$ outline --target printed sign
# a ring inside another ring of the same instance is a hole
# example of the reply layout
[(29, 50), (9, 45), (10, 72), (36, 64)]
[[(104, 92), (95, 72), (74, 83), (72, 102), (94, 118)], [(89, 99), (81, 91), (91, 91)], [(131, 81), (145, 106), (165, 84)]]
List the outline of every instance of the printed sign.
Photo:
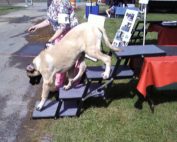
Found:
[(67, 14), (58, 14), (58, 23), (64, 24), (68, 24), (69, 22), (69, 15)]

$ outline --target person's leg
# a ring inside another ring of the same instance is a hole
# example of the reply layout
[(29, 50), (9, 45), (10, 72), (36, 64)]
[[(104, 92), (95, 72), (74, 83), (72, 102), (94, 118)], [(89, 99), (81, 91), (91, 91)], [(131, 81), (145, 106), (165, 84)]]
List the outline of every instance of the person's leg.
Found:
[(66, 73), (56, 73), (55, 78), (55, 86), (56, 88), (60, 88), (63, 87), (66, 79)]
[[(66, 80), (66, 73), (56, 73), (55, 78), (55, 86), (56, 88), (60, 88), (63, 87)], [(63, 37), (69, 30), (67, 30), (63, 32), (60, 36), (55, 39), (54, 44), (57, 44), (59, 41), (60, 43), (60, 41)]]
[(106, 13), (109, 18), (110, 16), (110, 8), (106, 10)]
[(33, 5), (33, 0), (30, 0), (30, 5)]
[(115, 14), (116, 7), (114, 6), (112, 6), (110, 11), (110, 15), (112, 14), (116, 15)]
[[(56, 88), (60, 88), (63, 87), (66, 79), (66, 73), (56, 73), (55, 78), (55, 86)], [(56, 40), (55, 38), (54, 44), (56, 44), (60, 41), (63, 36), (64, 35), (60, 35)], [(51, 48), (52, 48), (52, 47), (51, 46)]]
[(28, 7), (28, 0), (25, 0), (25, 7)]
[(115, 6), (113, 6), (107, 10), (107, 14), (110, 19), (110, 17), (112, 16), (110, 15), (115, 13)]

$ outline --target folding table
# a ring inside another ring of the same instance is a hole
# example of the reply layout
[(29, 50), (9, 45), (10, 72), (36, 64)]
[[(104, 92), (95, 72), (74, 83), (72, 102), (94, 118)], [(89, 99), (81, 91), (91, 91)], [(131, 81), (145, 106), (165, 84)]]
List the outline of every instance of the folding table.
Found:
[(141, 94), (143, 96), (148, 99), (149, 102), (151, 106), (151, 109), (155, 110), (154, 109), (154, 103), (151, 98), (150, 96), (150, 92), (151, 86), (156, 86), (154, 87), (159, 88), (172, 84), (177, 83), (177, 77), (176, 73), (177, 67), (177, 56), (166, 56), (162, 57), (148, 57), (144, 59), (144, 63), (141, 72), (140, 80), (138, 82), (137, 89)]
[(141, 77), (137, 86), (137, 88), (145, 98), (147, 95), (146, 88), (149, 86), (153, 85), (157, 87), (162, 87), (169, 84), (176, 82), (177, 82), (177, 77), (176, 73), (177, 67), (177, 56), (166, 56), (162, 57), (149, 57), (144, 59), (144, 63), (142, 68)]
[(125, 16), (124, 15), (127, 9), (129, 9), (139, 11), (139, 8), (133, 7), (122, 7), (116, 6), (115, 9), (115, 17), (121, 16)]
[(177, 45), (177, 34), (176, 36), (177, 30), (177, 26), (165, 26), (161, 24), (162, 22), (160, 23), (151, 23), (148, 29), (148, 32), (157, 32), (158, 34), (158, 45)]

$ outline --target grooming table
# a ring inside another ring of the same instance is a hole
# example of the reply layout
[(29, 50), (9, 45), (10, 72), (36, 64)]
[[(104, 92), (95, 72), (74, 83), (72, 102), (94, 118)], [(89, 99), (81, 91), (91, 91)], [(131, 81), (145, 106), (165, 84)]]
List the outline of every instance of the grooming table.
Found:
[(34, 109), (32, 115), (32, 119), (45, 118), (56, 118), (56, 114), (59, 106), (60, 104), (60, 102), (55, 100), (47, 100), (47, 101), (44, 106), (44, 108), (40, 111), (36, 110), (36, 106), (38, 105), (40, 101), (37, 101)]
[(117, 72), (119, 69), (120, 63), (121, 65), (121, 60), (124, 59), (130, 59), (138, 57), (142, 58), (147, 57), (159, 56), (163, 56), (167, 53), (158, 47), (154, 45), (144, 45), (146, 46), (140, 45), (133, 45), (135, 46), (131, 46), (123, 47), (122, 50), (124, 51), (117, 52), (113, 52), (113, 53), (116, 57), (117, 59), (117, 63), (116, 61), (115, 67), (112, 74), (113, 78), (116, 78), (117, 74)]
[(130, 46), (124, 47), (122, 49), (124, 50), (119, 52), (114, 52), (114, 53), (118, 59), (123, 58), (141, 57), (156, 56), (162, 56), (166, 55), (165, 51), (164, 51), (155, 45), (134, 45)]
[[(130, 46), (124, 47), (122, 52), (114, 52), (114, 54), (117, 58), (117, 60), (114, 71), (113, 70), (113, 75), (111, 76), (115, 77), (116, 75), (116, 73), (120, 64), (122, 59), (126, 59), (127, 60), (138, 57), (140, 58), (149, 57), (165, 56), (166, 54), (167, 53), (158, 47), (154, 45), (144, 45), (146, 46), (140, 45), (136, 45), (134, 46)], [(151, 101), (149, 97), (148, 100), (150, 102), (152, 102), (152, 99)]]

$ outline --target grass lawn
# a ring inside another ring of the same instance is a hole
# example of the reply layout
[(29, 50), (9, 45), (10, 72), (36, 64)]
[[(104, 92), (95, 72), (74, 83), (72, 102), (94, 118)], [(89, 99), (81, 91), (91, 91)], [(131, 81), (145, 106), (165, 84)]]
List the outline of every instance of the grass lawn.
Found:
[(11, 12), (18, 10), (23, 8), (24, 7), (14, 6), (0, 6), (0, 15), (3, 15), (8, 13)]
[[(107, 105), (106, 106), (104, 101), (100, 99), (91, 99), (87, 100), (84, 104), (85, 111), (79, 117), (67, 118), (62, 118), (55, 120), (50, 119), (48, 120), (31, 120), (35, 124), (33, 130), (29, 134), (32, 141), (50, 140), (53, 142), (177, 142), (177, 95), (169, 101), (167, 95), (169, 96), (172, 94), (167, 94), (164, 96), (166, 101), (161, 102), (157, 103), (155, 107), (155, 112), (153, 115), (151, 112), (148, 103), (144, 101), (142, 109), (136, 109), (134, 106), (138, 99), (137, 95), (133, 88), (135, 88), (137, 81), (126, 79), (124, 80), (114, 81), (114, 87), (108, 91), (109, 97)], [(114, 36), (122, 21), (122, 17), (116, 18), (106, 19), (105, 27), (109, 38), (113, 40)], [(147, 16), (148, 20), (177, 20), (177, 14), (170, 14), (154, 13)], [(80, 22), (84, 22), (84, 9), (79, 7), (76, 11), (79, 18)], [(149, 41), (158, 39), (156, 33), (148, 33), (147, 38)], [(101, 11), (105, 12), (103, 11), (107, 8), (105, 6), (101, 6)], [(90, 61), (87, 61), (87, 64), (94, 64)], [(99, 61), (97, 64), (101, 64)]]

